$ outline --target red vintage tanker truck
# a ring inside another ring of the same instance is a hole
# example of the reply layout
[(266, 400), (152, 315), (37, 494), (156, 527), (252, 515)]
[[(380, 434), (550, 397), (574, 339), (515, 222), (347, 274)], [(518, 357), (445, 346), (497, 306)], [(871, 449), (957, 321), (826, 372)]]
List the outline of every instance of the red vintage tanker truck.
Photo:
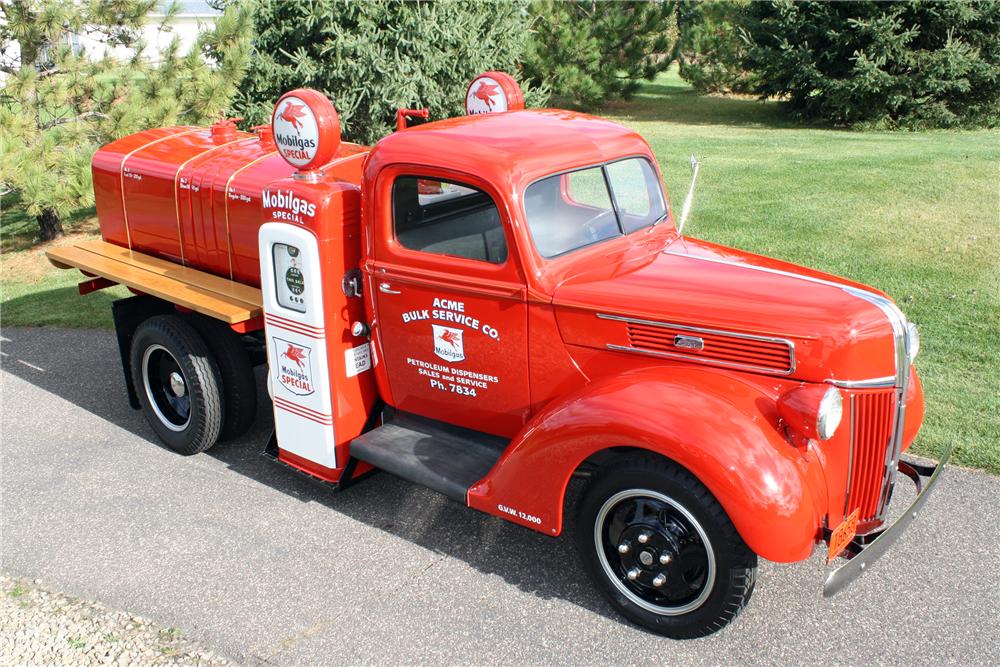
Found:
[[(515, 80), (492, 71), (477, 78), (466, 92), (468, 116), (410, 125), (426, 112), (399, 110), (399, 129), (370, 148), (341, 141), (337, 113), (324, 95), (306, 88), (289, 92), (276, 103), (271, 125), (242, 133), (230, 119), (207, 127), (166, 127), (127, 136), (100, 149), (93, 158), (93, 179), (103, 239), (50, 250), (51, 262), (84, 271), (81, 293), (121, 283), (136, 294), (112, 306), (129, 397), (167, 446), (191, 455), (248, 429), (258, 400), (253, 367), (265, 362), (275, 424), (267, 455), (312, 478), (343, 488), (378, 468), (430, 488), (473, 508), (552, 536), (562, 533), (568, 512), (584, 568), (622, 615), (657, 633), (679, 638), (707, 635), (728, 623), (751, 598), (758, 556), (783, 563), (806, 559), (819, 543), (848, 560), (826, 578), (825, 594), (837, 592), (887, 549), (924, 503), (943, 466), (925, 467), (900, 458), (917, 436), (924, 410), (921, 384), (912, 364), (918, 350), (917, 330), (885, 294), (862, 284), (679, 234), (652, 151), (639, 134), (605, 119), (561, 110), (526, 110)], [(887, 508), (900, 472), (917, 483), (918, 496), (902, 518), (887, 526)], [(566, 508), (566, 486), (575, 475), (588, 478), (577, 506)]]

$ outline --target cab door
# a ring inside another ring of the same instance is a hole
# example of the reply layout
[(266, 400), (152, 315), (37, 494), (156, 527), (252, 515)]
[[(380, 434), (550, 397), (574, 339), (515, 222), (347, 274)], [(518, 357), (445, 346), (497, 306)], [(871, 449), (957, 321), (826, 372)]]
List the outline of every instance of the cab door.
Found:
[(372, 334), (379, 353), (379, 381), (387, 385), (386, 400), (400, 410), (500, 436), (511, 437), (526, 423), (529, 407), (527, 348), (527, 310), (524, 284), (514, 251), (507, 212), (486, 184), (469, 175), (398, 166), (385, 169), (378, 177), (373, 233), (370, 238), (374, 259), (366, 263), (368, 286), (376, 307)]

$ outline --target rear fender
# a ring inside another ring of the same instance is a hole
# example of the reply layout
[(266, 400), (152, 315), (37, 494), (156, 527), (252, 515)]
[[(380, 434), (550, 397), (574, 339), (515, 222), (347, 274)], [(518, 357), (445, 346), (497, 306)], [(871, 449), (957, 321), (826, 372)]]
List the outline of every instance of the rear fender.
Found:
[(640, 448), (664, 456), (689, 470), (710, 490), (723, 507), (748, 546), (765, 559), (786, 562), (804, 559), (810, 554), (820, 532), (826, 488), (820, 461), (814, 451), (801, 452), (777, 433), (776, 389), (760, 386), (739, 375), (713, 370), (673, 367), (647, 367), (591, 383), (540, 412), (515, 439), (488, 475), (469, 490), (469, 506), (552, 535), (561, 533), (565, 491), (572, 474), (590, 455), (614, 447)]

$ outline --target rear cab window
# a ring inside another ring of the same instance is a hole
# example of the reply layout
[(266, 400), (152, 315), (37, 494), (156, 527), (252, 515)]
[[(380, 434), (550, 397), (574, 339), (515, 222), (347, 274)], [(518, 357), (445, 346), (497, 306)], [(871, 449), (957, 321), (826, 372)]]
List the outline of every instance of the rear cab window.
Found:
[(542, 258), (553, 258), (576, 249), (650, 227), (666, 218), (667, 208), (657, 173), (648, 160), (641, 157), (632, 157), (545, 177), (529, 185), (524, 196), (525, 213), (533, 243)]
[(485, 192), (467, 184), (404, 174), (395, 180), (392, 193), (394, 233), (399, 244), (410, 250), (458, 257), (502, 265), (508, 257), (508, 249), (498, 208), (492, 198)]

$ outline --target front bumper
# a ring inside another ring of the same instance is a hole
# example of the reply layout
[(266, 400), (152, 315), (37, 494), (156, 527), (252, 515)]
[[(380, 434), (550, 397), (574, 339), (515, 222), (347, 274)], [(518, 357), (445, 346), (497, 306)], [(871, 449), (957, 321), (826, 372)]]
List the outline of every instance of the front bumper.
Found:
[[(928, 466), (902, 461), (898, 465), (899, 471), (914, 481), (917, 488), (917, 497), (902, 516), (893, 524), (879, 531), (862, 536), (856, 536), (844, 551), (848, 562), (831, 572), (825, 581), (823, 591), (824, 597), (833, 596), (862, 574), (868, 566), (881, 557), (907, 528), (927, 500), (952, 452), (953, 442), (944, 453), (939, 463), (935, 466)], [(929, 477), (925, 485), (923, 479)]]

